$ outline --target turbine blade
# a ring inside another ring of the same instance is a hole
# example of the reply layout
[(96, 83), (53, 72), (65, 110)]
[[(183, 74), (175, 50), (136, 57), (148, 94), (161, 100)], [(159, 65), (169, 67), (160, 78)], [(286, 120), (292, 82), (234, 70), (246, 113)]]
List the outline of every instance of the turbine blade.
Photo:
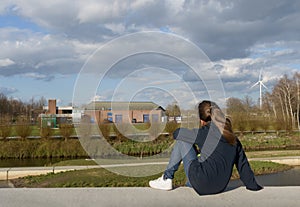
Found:
[(260, 69), (259, 77), (259, 81), (263, 80), (262, 79), (262, 69)]
[(264, 84), (262, 81), (261, 84), (264, 88), (268, 89)]
[(249, 88), (252, 88), (259, 84), (259, 81), (257, 82), (253, 85)]

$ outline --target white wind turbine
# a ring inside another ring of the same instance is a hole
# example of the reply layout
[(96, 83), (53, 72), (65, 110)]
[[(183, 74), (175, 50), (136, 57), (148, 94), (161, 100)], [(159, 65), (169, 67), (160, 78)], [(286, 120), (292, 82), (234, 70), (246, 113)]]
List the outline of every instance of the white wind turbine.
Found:
[(267, 89), (268, 89), (264, 84), (262, 81), (262, 70), (260, 70), (260, 72), (258, 82), (257, 82), (253, 85), (250, 87), (252, 88), (256, 86), (257, 85), (259, 85), (260, 89), (260, 95), (259, 99), (260, 109), (262, 108), (262, 86)]

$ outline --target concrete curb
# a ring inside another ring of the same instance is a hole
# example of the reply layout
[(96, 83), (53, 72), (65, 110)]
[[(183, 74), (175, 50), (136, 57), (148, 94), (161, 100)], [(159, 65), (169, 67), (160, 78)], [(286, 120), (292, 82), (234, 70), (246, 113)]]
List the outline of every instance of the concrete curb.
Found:
[(292, 207), (299, 206), (300, 202), (299, 191), (300, 193), (300, 187), (267, 187), (260, 191), (255, 192), (246, 190), (245, 187), (241, 187), (233, 189), (229, 189), (223, 193), (205, 196), (199, 196), (192, 188), (182, 187), (169, 191), (165, 191), (157, 190), (145, 187), (140, 188), (134, 187), (132, 188), (68, 188), (14, 189), (0, 189), (0, 198), (2, 207), (32, 207), (69, 206), (87, 206), (91, 207), (96, 206), (106, 207), (111, 206), (119, 206), (126, 207), (143, 206), (148, 207), (159, 206), (169, 207), (186, 206), (184, 207), (207, 206), (214, 207), (225, 206), (236, 207), (234, 206), (253, 207), (267, 206), (274, 207)]

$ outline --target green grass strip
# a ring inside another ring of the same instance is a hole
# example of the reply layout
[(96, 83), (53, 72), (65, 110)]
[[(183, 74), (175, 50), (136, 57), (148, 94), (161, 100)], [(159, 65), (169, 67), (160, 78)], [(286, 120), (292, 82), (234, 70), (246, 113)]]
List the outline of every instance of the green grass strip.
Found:
[[(79, 170), (60, 173), (55, 174), (51, 173), (46, 175), (34, 176), (29, 176), (12, 180), (16, 188), (17, 187), (31, 187), (35, 188), (42, 187), (143, 187), (148, 186), (148, 180), (155, 179), (160, 176), (162, 173), (151, 176), (143, 177), (129, 177), (115, 174), (107, 170), (102, 168), (97, 169)], [(251, 161), (250, 163), (253, 170), (256, 175), (259, 175), (283, 171), (293, 168), (290, 166), (271, 162), (259, 161)], [(174, 182), (175, 186), (182, 186), (185, 184), (186, 180), (185, 174), (182, 166), (182, 164), (177, 172), (176, 171)], [(232, 179), (235, 179), (239, 177), (235, 168), (233, 171)]]

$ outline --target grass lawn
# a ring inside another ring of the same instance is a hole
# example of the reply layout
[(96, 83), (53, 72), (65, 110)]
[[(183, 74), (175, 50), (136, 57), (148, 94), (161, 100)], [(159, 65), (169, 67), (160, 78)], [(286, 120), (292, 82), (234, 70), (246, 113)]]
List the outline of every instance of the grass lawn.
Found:
[[(97, 169), (79, 170), (60, 173), (54, 174), (51, 173), (46, 175), (34, 176), (29, 176), (12, 180), (13, 184), (17, 187), (141, 187), (148, 186), (148, 181), (155, 178), (160, 177), (162, 173), (157, 174), (152, 176), (142, 177), (129, 177), (115, 174), (107, 170), (102, 168)], [(269, 162), (255, 161), (251, 161), (250, 163), (253, 170), (256, 175), (263, 174), (272, 173), (287, 170), (292, 167), (286, 165)], [(186, 180), (182, 165), (181, 165), (179, 170), (176, 172), (174, 182), (175, 186), (182, 186), (185, 184)], [(238, 174), (235, 168), (233, 171), (232, 179), (238, 178)]]
[[(32, 130), (31, 133), (30, 137), (31, 136), (40, 136), (40, 127), (36, 125), (32, 126), (30, 126)], [(16, 126), (12, 126), (12, 130), (10, 136), (15, 137), (13, 136), (18, 136), (18, 135), (16, 131)], [(59, 128), (55, 128), (51, 130), (53, 130), (53, 136), (57, 136), (60, 135), (60, 130)], [(76, 132), (74, 128), (72, 134), (72, 135), (76, 135)]]

